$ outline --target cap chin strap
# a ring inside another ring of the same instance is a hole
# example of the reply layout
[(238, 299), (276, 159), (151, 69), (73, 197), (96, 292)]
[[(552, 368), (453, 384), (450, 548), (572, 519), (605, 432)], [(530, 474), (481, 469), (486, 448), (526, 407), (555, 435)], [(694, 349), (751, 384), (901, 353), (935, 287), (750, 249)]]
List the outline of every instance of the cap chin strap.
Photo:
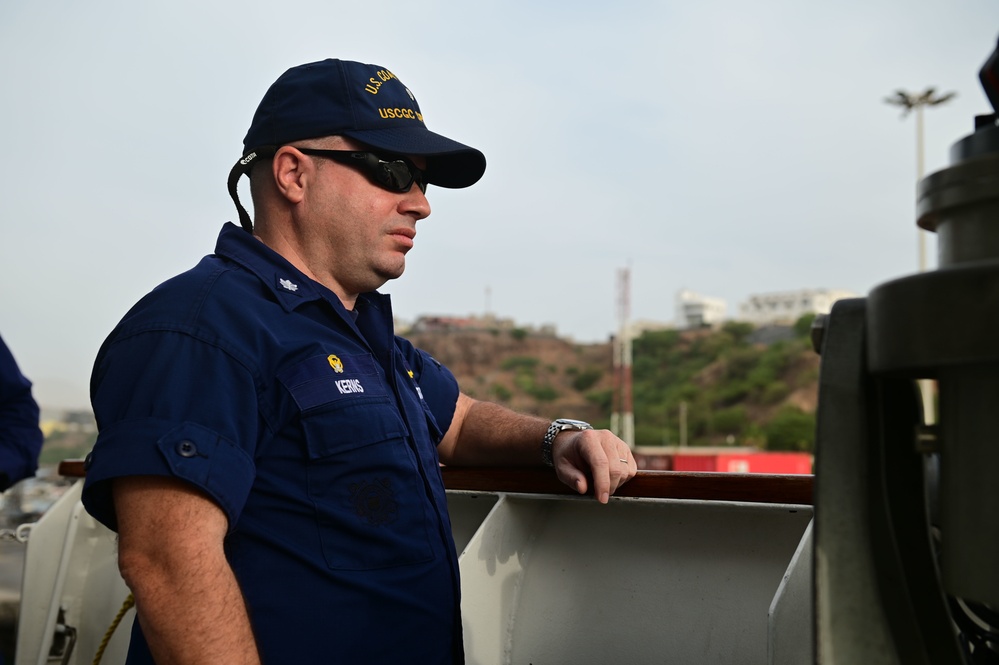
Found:
[(228, 191), (237, 209), (241, 226), (247, 231), (252, 233), (253, 225), (249, 215), (239, 200), (237, 188), (239, 179), (245, 174), (248, 176), (254, 165), (262, 158), (272, 156), (276, 151), (276, 146), (264, 146), (248, 152), (238, 160), (231, 170), (228, 179)]

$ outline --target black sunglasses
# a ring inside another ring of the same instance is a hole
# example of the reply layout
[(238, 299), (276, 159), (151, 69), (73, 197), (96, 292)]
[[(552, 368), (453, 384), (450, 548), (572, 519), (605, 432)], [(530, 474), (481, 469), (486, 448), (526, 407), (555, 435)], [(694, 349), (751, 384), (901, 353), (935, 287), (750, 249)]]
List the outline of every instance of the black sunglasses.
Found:
[(304, 154), (329, 159), (356, 169), (368, 177), (371, 181), (387, 190), (395, 192), (408, 192), (414, 182), (424, 194), (427, 188), (426, 172), (418, 168), (409, 160), (399, 156), (382, 156), (371, 152), (344, 150), (328, 150), (299, 147), (298, 150)]

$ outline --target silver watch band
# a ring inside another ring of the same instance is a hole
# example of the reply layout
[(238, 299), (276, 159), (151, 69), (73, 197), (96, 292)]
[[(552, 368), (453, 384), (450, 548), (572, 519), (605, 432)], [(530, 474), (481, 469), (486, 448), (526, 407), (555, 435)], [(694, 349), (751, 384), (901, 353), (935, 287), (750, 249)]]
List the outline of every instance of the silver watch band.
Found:
[(589, 423), (583, 421), (568, 419), (556, 419), (549, 426), (542, 442), (542, 459), (545, 466), (553, 467), (552, 447), (554, 440), (559, 433), (567, 429), (582, 430), (586, 430), (593, 429)]

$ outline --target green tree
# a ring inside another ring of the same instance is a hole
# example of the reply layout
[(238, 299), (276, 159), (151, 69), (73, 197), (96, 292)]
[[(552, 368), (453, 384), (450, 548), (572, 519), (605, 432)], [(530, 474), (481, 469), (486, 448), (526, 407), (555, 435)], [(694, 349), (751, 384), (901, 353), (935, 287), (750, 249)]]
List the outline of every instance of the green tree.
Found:
[(584, 392), (588, 390), (599, 381), (603, 374), (602, 371), (596, 368), (587, 368), (575, 375), (571, 382), (574, 389), (580, 392)]
[(491, 389), (493, 394), (498, 401), (503, 402), (507, 402), (512, 396), (512, 392), (504, 386), (500, 384), (494, 384)]
[(763, 427), (767, 442), (767, 449), (771, 450), (792, 451), (805, 451), (810, 452), (814, 449), (815, 431), (816, 423), (814, 414), (807, 413), (795, 407), (787, 406), (780, 410), (772, 420)]
[(548, 385), (535, 385), (526, 390), (527, 393), (537, 400), (543, 402), (548, 402), (553, 401), (559, 397), (559, 392), (554, 388)]
[(813, 313), (809, 313), (801, 316), (795, 323), (793, 327), (795, 334), (799, 337), (808, 337), (810, 334), (811, 327), (817, 315)]
[(609, 413), (612, 407), (613, 390), (608, 389), (603, 390), (593, 391), (586, 394), (587, 401), (597, 406), (603, 413)]
[(531, 372), (535, 369), (539, 362), (538, 358), (529, 356), (512, 356), (502, 361), (501, 365), (501, 369), (506, 370), (515, 370), (519, 372)]
[(731, 434), (736, 435), (741, 434), (743, 430), (748, 424), (748, 418), (746, 410), (743, 406), (734, 406), (729, 408), (717, 410), (712, 415), (712, 422), (713, 428), (717, 433), (726, 435)]
[(730, 335), (736, 343), (743, 343), (748, 336), (752, 333), (755, 328), (752, 324), (744, 322), (730, 321), (722, 325), (722, 331)]

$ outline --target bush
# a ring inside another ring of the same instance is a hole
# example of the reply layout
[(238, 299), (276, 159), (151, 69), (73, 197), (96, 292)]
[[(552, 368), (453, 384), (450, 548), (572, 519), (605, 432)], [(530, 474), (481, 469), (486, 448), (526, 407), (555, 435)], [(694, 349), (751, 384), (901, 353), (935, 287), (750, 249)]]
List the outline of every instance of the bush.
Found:
[(772, 450), (795, 451), (804, 451), (811, 452), (814, 447), (815, 431), (816, 423), (814, 414), (806, 413), (795, 407), (788, 406), (782, 409), (769, 423), (764, 426), (764, 432), (767, 442), (767, 449)]
[(660, 426), (644, 425), (636, 422), (634, 431), (635, 439), (635, 444), (641, 446), (652, 446), (675, 445), (678, 443), (677, 433), (668, 431), (666, 428)]
[(523, 356), (514, 356), (504, 360), (501, 364), (501, 370), (508, 370), (529, 371), (534, 369), (538, 364), (539, 360), (535, 357)]
[(720, 386), (715, 395), (715, 402), (721, 406), (729, 406), (745, 399), (749, 394), (751, 390), (750, 384), (744, 380), (731, 380)]
[(524, 392), (529, 392), (535, 388), (536, 385), (533, 374), (523, 373), (517, 373), (514, 377), (514, 384), (516, 388)]
[(760, 358), (760, 354), (757, 350), (747, 347), (732, 349), (725, 357), (725, 374), (727, 378), (741, 378), (746, 376), (759, 366)]
[(675, 330), (659, 330), (655, 331), (644, 331), (633, 343), (636, 356), (639, 355), (639, 351), (646, 353), (650, 351), (667, 351), (676, 346), (681, 337), (679, 332)]
[(791, 391), (787, 384), (782, 381), (775, 381), (763, 388), (760, 399), (763, 403), (769, 405), (775, 404), (779, 402), (789, 395)]
[(734, 321), (730, 321), (723, 324), (721, 330), (731, 336), (736, 343), (741, 343), (755, 330), (754, 326), (750, 323)]
[(745, 408), (741, 406), (734, 406), (729, 408), (719, 410), (714, 412), (712, 416), (712, 428), (716, 433), (723, 434), (740, 434), (746, 426), (748, 422), (748, 417)]
[(609, 413), (612, 407), (613, 391), (607, 388), (606, 390), (592, 391), (586, 394), (587, 401), (595, 405), (604, 413)]
[(533, 386), (525, 390), (527, 393), (538, 401), (547, 402), (553, 401), (559, 397), (559, 392), (553, 387), (545, 385), (546, 386)]
[(502, 402), (508, 401), (512, 397), (512, 393), (509, 389), (502, 385), (498, 384), (494, 384), (492, 387), (492, 393), (496, 399)]
[(575, 375), (571, 384), (574, 389), (580, 392), (584, 392), (592, 387), (599, 381), (603, 374), (601, 370), (594, 368), (588, 368)]
[(809, 313), (801, 316), (795, 323), (793, 327), (795, 334), (799, 337), (806, 337), (810, 336), (811, 327), (817, 315), (813, 313)]

